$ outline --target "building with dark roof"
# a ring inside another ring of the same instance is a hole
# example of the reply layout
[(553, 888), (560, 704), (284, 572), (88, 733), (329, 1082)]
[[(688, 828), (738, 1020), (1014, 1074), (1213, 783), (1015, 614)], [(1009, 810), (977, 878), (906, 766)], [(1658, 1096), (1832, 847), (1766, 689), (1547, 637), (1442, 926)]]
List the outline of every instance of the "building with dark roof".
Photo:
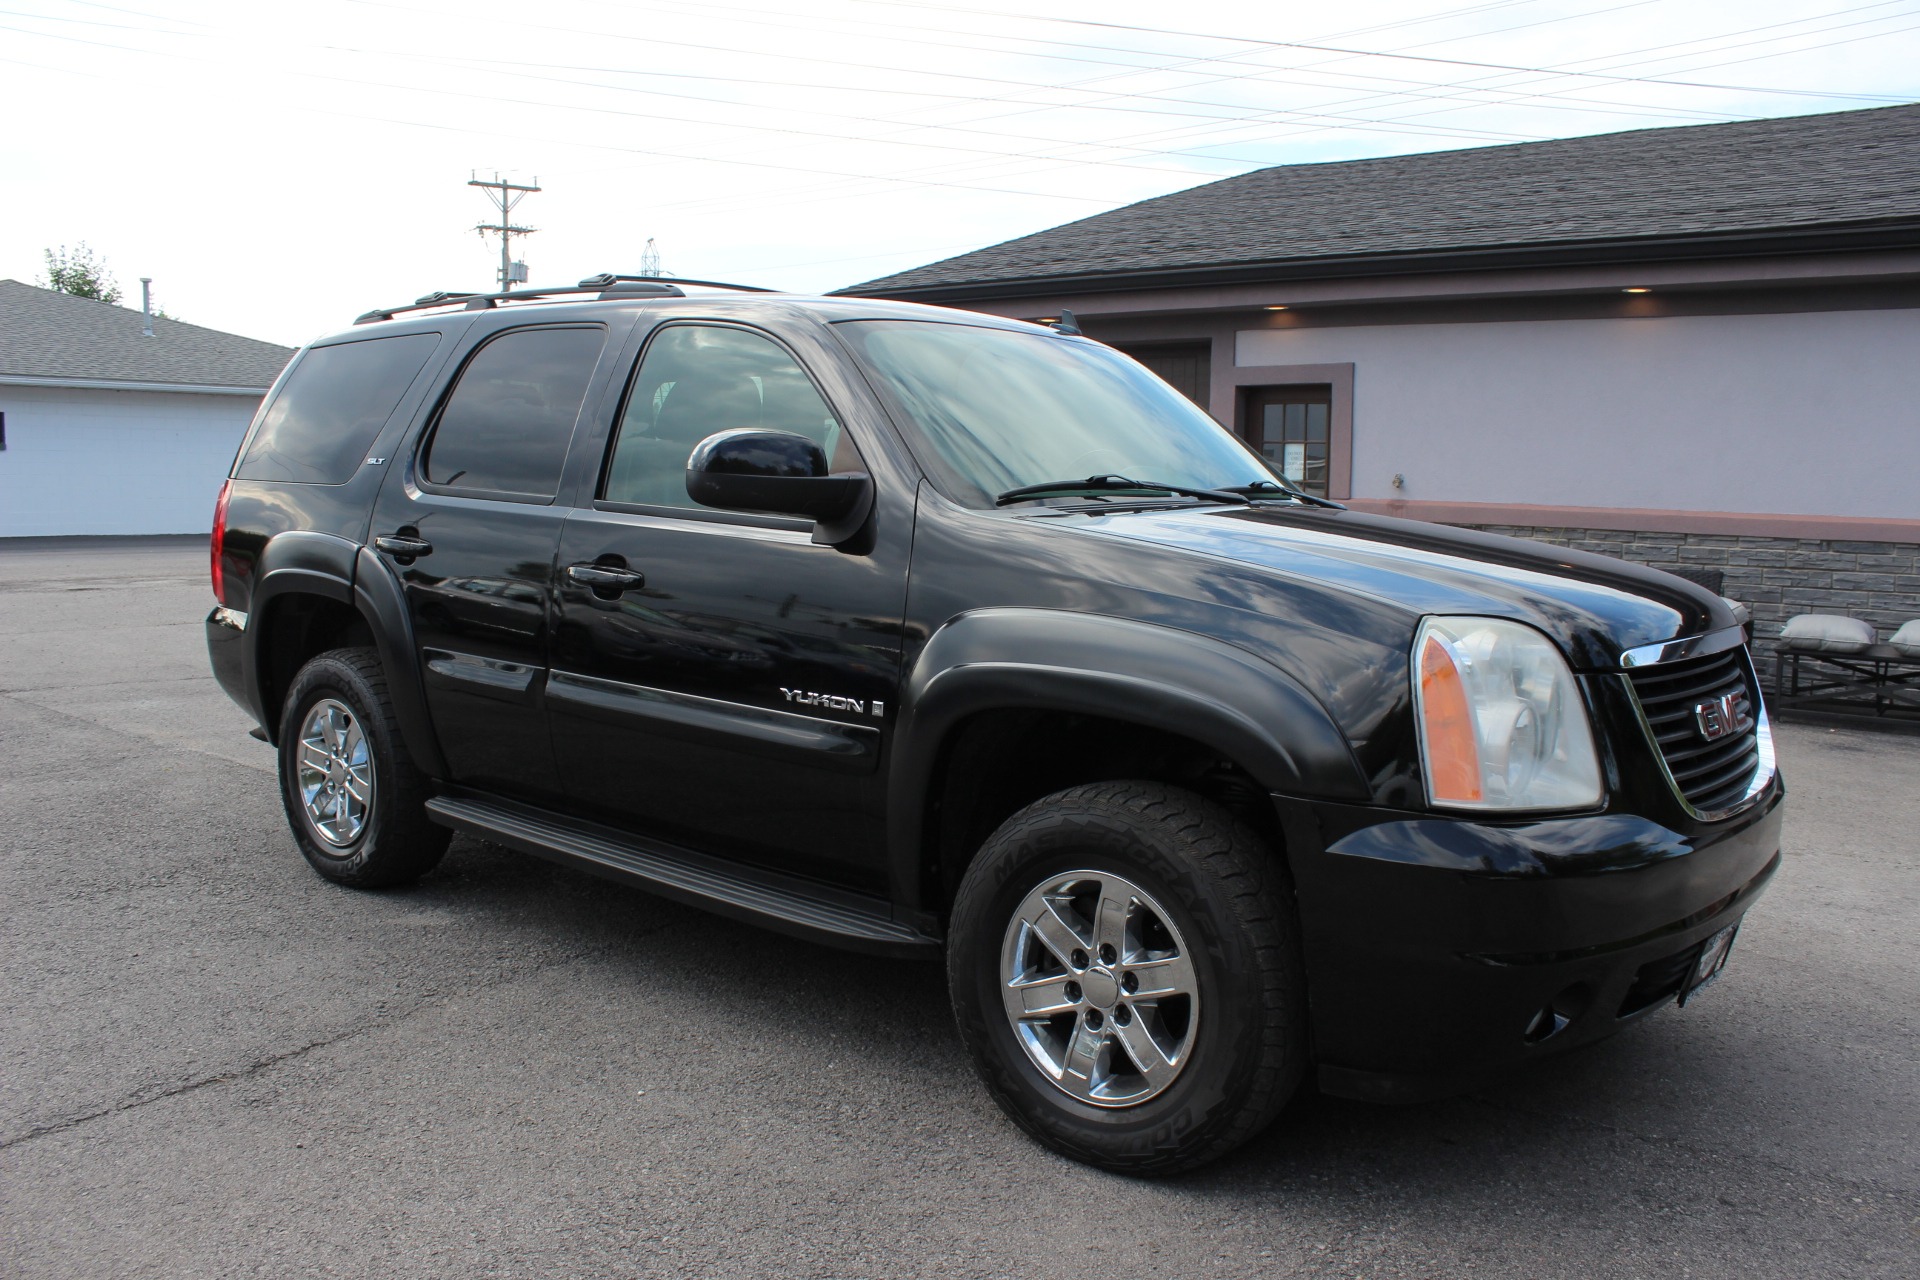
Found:
[(10, 280), (0, 280), (0, 535), (191, 533), (210, 528), (214, 498), (258, 403), (293, 353), (292, 349)]
[(1269, 168), (1146, 201), (842, 290), (1044, 320), (1071, 309), (1083, 329), (1154, 368), (1307, 486), (1364, 509), (1525, 533), (1672, 567), (1723, 571), (1725, 593), (1746, 600), (1762, 623), (1810, 609), (1854, 614), (1887, 626), (1920, 613), (1920, 105), (1664, 129), (1406, 156)]

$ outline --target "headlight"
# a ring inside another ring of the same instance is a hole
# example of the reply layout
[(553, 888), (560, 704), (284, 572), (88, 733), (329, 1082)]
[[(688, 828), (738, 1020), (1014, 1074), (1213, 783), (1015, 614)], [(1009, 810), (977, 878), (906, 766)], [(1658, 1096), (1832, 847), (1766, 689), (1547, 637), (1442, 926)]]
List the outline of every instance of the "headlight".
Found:
[(1584, 703), (1568, 668), (1555, 646), (1532, 627), (1497, 618), (1429, 617), (1415, 636), (1412, 665), (1423, 769), (1429, 800), (1438, 806), (1479, 809), (1561, 809), (1593, 806), (1602, 798), (1599, 768)]

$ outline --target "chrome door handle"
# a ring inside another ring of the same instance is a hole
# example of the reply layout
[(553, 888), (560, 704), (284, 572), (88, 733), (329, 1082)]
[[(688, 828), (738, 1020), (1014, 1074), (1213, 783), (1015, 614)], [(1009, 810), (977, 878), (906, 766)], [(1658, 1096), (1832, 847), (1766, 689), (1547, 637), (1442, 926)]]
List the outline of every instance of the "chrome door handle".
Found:
[(590, 563), (578, 563), (568, 566), (567, 573), (569, 580), (578, 585), (587, 587), (597, 592), (608, 591), (616, 593), (644, 586), (645, 580), (643, 573), (629, 569)]
[(395, 557), (409, 559), (430, 554), (433, 548), (431, 543), (421, 538), (397, 536), (379, 536), (374, 539), (374, 545), (377, 550)]

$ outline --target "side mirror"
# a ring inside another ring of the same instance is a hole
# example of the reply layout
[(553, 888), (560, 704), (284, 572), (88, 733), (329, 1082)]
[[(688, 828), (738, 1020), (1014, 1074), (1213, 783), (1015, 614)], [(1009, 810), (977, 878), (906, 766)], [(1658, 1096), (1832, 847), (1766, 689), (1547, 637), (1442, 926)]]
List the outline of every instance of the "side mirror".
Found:
[(824, 451), (814, 441), (794, 433), (743, 428), (721, 432), (703, 440), (692, 452), (687, 462), (686, 485), (689, 496), (702, 505), (719, 509), (804, 517), (816, 521), (813, 542), (835, 546), (850, 539), (865, 523), (873, 505), (872, 481), (866, 474), (830, 475)]

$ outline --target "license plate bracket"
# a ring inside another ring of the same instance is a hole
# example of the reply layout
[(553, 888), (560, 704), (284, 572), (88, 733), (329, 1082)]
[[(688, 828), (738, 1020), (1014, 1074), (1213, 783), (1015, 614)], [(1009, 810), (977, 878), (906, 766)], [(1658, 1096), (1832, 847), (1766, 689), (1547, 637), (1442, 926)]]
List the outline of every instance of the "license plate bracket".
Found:
[(1721, 929), (1705, 940), (1689, 972), (1678, 998), (1678, 1004), (1683, 1007), (1694, 997), (1717, 980), (1724, 971), (1740, 925), (1734, 924)]

